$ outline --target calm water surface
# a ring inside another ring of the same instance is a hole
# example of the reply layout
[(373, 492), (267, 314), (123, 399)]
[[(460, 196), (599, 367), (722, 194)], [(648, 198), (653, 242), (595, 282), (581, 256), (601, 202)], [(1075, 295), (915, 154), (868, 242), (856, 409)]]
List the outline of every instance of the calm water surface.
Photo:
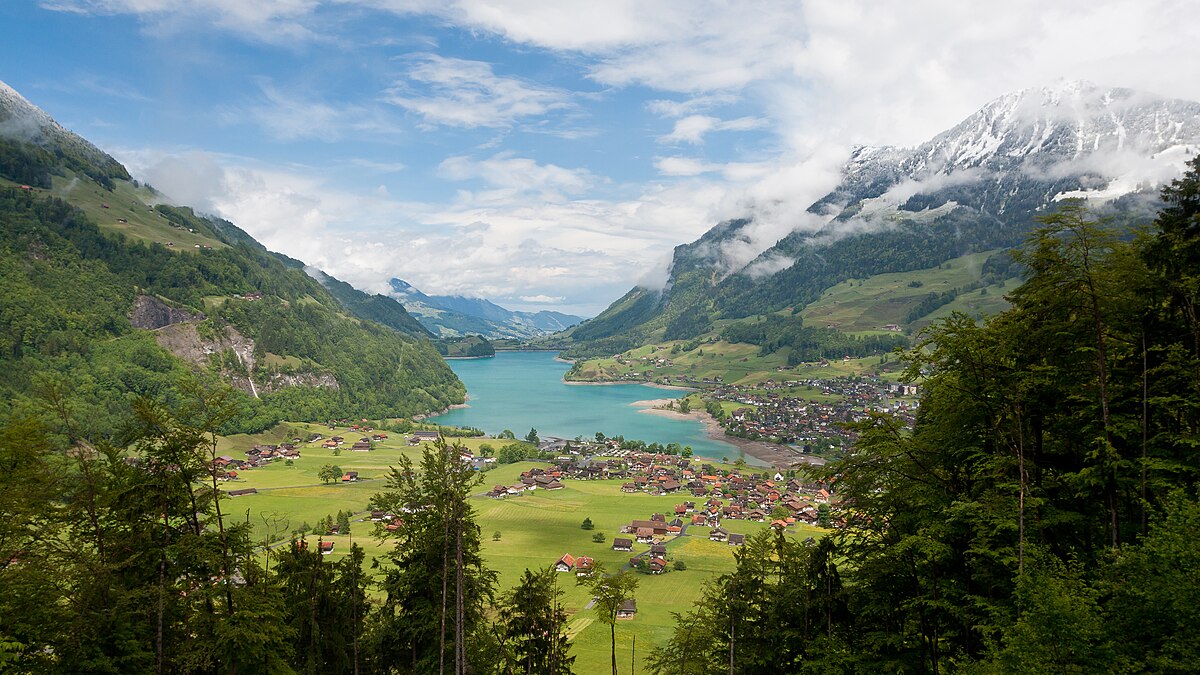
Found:
[(639, 412), (640, 408), (631, 404), (641, 400), (683, 397), (687, 392), (630, 384), (594, 386), (564, 384), (562, 378), (570, 364), (556, 360), (552, 352), (500, 352), (494, 358), (449, 360), (449, 364), (468, 389), (468, 408), (452, 410), (430, 420), (441, 424), (476, 427), (492, 435), (509, 428), (521, 439), (534, 427), (542, 437), (593, 437), (597, 430), (611, 436), (622, 435), (626, 438), (666, 444), (672, 442), (692, 446), (697, 454), (716, 458), (741, 456), (738, 447), (708, 439), (701, 422), (690, 420), (674, 419)]

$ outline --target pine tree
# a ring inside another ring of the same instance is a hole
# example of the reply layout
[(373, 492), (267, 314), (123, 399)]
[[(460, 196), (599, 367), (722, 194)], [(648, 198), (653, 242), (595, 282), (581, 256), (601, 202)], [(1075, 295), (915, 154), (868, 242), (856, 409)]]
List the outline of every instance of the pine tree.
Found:
[(513, 672), (552, 675), (570, 673), (575, 657), (569, 655), (570, 641), (566, 634), (567, 616), (560, 603), (563, 592), (557, 585), (557, 576), (552, 567), (535, 572), (526, 569), (519, 585), (501, 597), (499, 609), (502, 618), (499, 626), (505, 657), (513, 667)]

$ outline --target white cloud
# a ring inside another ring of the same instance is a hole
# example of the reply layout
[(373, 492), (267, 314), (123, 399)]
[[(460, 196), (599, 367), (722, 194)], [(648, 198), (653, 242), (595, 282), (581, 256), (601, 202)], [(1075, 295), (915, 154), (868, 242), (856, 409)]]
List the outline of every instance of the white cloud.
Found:
[(386, 101), (415, 113), (431, 124), (465, 127), (509, 127), (523, 118), (540, 116), (550, 111), (571, 106), (567, 92), (517, 78), (496, 76), (491, 65), (485, 62), (443, 57), (435, 54), (419, 54), (410, 57), (411, 64), (405, 81), (398, 82), (385, 97)]
[[(477, 161), (459, 157), (444, 166), (449, 176), (484, 182), (486, 197), (446, 204), (403, 202), (378, 191), (351, 192), (338, 188), (321, 171), (265, 166), (244, 158), (205, 153), (117, 152), (137, 177), (147, 180), (173, 200), (231, 220), (272, 249), (299, 259), (368, 291), (384, 292), (389, 278), (401, 277), (428, 293), (523, 299), (541, 297), (563, 311), (594, 315), (655, 265), (664, 251), (692, 236), (714, 217), (727, 192), (718, 185), (655, 186), (622, 202), (572, 197), (596, 178), (585, 172), (503, 155)], [(554, 201), (540, 197), (546, 191), (558, 193)]]
[(749, 117), (743, 117), (731, 120), (722, 120), (715, 117), (703, 115), (690, 115), (676, 121), (672, 132), (657, 139), (663, 143), (680, 143), (699, 144), (703, 142), (704, 135), (714, 131), (743, 131), (755, 129), (765, 126), (765, 121), (757, 118)]
[(544, 304), (550, 304), (561, 303), (566, 299), (562, 296), (551, 296), (542, 294), (544, 295), (520, 296), (520, 300), (527, 303)]
[(173, 34), (207, 25), (270, 43), (286, 44), (299, 40), (312, 40), (316, 35), (307, 25), (312, 19), (313, 12), (323, 3), (319, 0), (41, 0), (40, 5), (50, 10), (92, 15), (133, 14), (138, 16), (153, 33)]
[(441, 177), (456, 181), (479, 179), (490, 189), (473, 193), (466, 192), (460, 193), (460, 202), (479, 203), (508, 203), (514, 200), (533, 198), (545, 202), (561, 202), (569, 195), (579, 194), (597, 182), (597, 178), (585, 169), (568, 169), (552, 164), (539, 164), (532, 159), (516, 157), (508, 153), (501, 153), (484, 160), (475, 160), (462, 156), (449, 157), (439, 165), (438, 172)]
[[(487, 49), (518, 51), (523, 64), (551, 58), (604, 86), (627, 89), (651, 113), (673, 122), (661, 143), (700, 148), (713, 132), (767, 128), (772, 150), (722, 161), (712, 157), (653, 157), (657, 179), (606, 201), (595, 196), (605, 179), (582, 170), (546, 163), (528, 148), (478, 159), (455, 147), (438, 169), (443, 178), (465, 183), (459, 199), (443, 204), (399, 204), (384, 194), (352, 195), (331, 190), (319, 177), (225, 167), (218, 177), (202, 166), (191, 179), (163, 168), (161, 174), (254, 232), (279, 233), (278, 247), (303, 259), (302, 243), (283, 235), (290, 217), (313, 233), (312, 256), (335, 272), (373, 287), (410, 257), (440, 261), (416, 278), (433, 293), (454, 290), (576, 299), (601, 287), (619, 292), (628, 279), (660, 277), (665, 253), (725, 217), (754, 216), (745, 239), (728, 245), (726, 272), (734, 272), (793, 229), (815, 231), (828, 219), (805, 209), (833, 185), (851, 143), (914, 145), (947, 128), (999, 94), (1068, 77), (1200, 100), (1200, 78), (1178, 76), (1200, 68), (1200, 22), (1180, 20), (1190, 8), (1174, 0), (1016, 0), (1000, 3), (763, 0), (752, 4), (711, 1), (624, 0), (549, 3), (524, 0), (43, 0), (43, 6), (68, 12), (137, 14), (153, 31), (182, 30), (196, 24), (270, 42), (313, 41), (340, 29), (327, 15), (344, 6), (428, 18), (466, 34), (496, 39)], [(407, 59), (405, 76), (388, 92), (387, 101), (410, 112), (431, 127), (497, 128), (499, 149), (506, 148), (506, 131), (586, 108), (585, 97), (508, 73), (520, 72), (482, 62), (420, 53)], [(313, 128), (334, 132), (348, 123), (373, 121), (365, 111), (307, 97), (268, 97), (255, 114), (281, 138), (314, 138)], [(355, 254), (344, 233), (379, 245)], [(926, 183), (898, 186), (891, 196), (931, 186)], [(786, 261), (776, 260), (747, 271), (764, 274)], [(302, 123), (306, 104), (313, 104), (308, 127)], [(229, 192), (224, 196), (205, 188), (215, 184)]]

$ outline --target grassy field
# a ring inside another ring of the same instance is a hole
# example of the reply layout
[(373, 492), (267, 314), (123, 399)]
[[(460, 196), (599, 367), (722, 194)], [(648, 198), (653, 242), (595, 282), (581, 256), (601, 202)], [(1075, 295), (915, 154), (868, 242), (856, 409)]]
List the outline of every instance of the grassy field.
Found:
[[(166, 244), (170, 242), (176, 250), (194, 252), (196, 246), (225, 247), (223, 243), (205, 235), (171, 227), (166, 218), (146, 204), (159, 200), (147, 188), (136, 187), (129, 181), (114, 181), (116, 187), (111, 193), (89, 179), (76, 177), (69, 170), (66, 176), (52, 178), (51, 194), (67, 201), (84, 211), (91, 220), (103, 229), (120, 232), (134, 239)], [(121, 224), (120, 219), (128, 221)]]
[[(882, 327), (889, 324), (918, 329), (930, 323), (932, 319), (922, 319), (907, 325), (905, 315), (931, 293), (940, 293), (980, 281), (982, 264), (996, 251), (990, 251), (953, 259), (935, 268), (877, 275), (866, 279), (844, 281), (826, 290), (822, 296), (805, 308), (802, 315), (808, 325), (830, 325), (847, 332), (883, 332)], [(956, 307), (944, 307), (943, 316), (953, 309), (970, 309), (970, 296), (975, 296), (975, 311), (987, 314), (1002, 310), (1006, 305), (1002, 297), (1009, 289), (1004, 286), (991, 286), (984, 297), (977, 290), (955, 299)], [(981, 302), (980, 297), (989, 299)]]
[[(649, 548), (637, 544), (632, 553), (612, 551), (610, 542), (631, 519), (647, 519), (656, 511), (672, 515), (674, 505), (691, 497), (686, 495), (660, 496), (621, 493), (619, 481), (566, 481), (564, 490), (539, 490), (497, 501), (481, 495), (494, 484), (514, 484), (522, 471), (542, 464), (524, 462), (498, 467), (484, 474), (476, 497), (471, 500), (482, 534), (484, 559), (499, 575), (498, 591), (512, 587), (526, 568), (547, 567), (565, 553), (591, 556), (611, 570), (620, 569), (632, 556)], [(302, 456), (289, 467), (283, 461), (241, 473), (242, 479), (225, 485), (225, 489), (256, 487), (260, 493), (222, 501), (224, 511), (237, 519), (249, 517), (258, 538), (280, 531), (284, 538), (304, 521), (311, 524), (326, 515), (349, 509), (364, 518), (371, 495), (383, 489), (388, 467), (404, 455), (418, 461), (421, 448), (409, 448), (400, 434), (394, 434), (370, 453), (343, 452), (337, 456), (317, 445), (301, 444)], [(655, 576), (639, 575), (640, 586), (636, 594), (639, 611), (635, 619), (617, 623), (618, 660), (626, 672), (636, 635), (639, 673), (642, 659), (657, 644), (666, 640), (674, 626), (671, 612), (686, 612), (699, 597), (705, 580), (734, 569), (733, 547), (708, 540), (709, 528), (688, 526), (685, 535), (668, 541), (668, 560), (684, 560), (688, 569)], [(586, 606), (590, 598), (571, 574), (559, 574), (577, 658), (575, 672), (584, 673), (605, 672), (609, 658), (609, 631)], [(278, 442), (297, 435), (306, 438), (311, 432), (357, 438), (342, 428), (333, 433), (325, 425), (284, 425), (266, 434), (221, 439), (222, 452), (238, 457), (255, 443)], [(368, 560), (385, 555), (392, 543), (374, 538), (372, 522), (352, 522), (351, 536), (324, 537), (336, 545), (330, 559), (337, 560), (347, 553), (351, 540), (365, 549)], [(327, 463), (360, 472), (361, 482), (323, 486), (317, 476), (320, 467)], [(753, 533), (765, 528), (766, 524), (730, 520), (724, 527), (733, 532)], [(800, 526), (788, 535), (801, 538), (823, 534), (819, 529)], [(485, 442), (497, 445), (495, 439), (460, 439), (473, 450)], [(594, 530), (581, 529), (583, 519), (591, 518)], [(591, 541), (596, 532), (605, 535), (603, 544)]]

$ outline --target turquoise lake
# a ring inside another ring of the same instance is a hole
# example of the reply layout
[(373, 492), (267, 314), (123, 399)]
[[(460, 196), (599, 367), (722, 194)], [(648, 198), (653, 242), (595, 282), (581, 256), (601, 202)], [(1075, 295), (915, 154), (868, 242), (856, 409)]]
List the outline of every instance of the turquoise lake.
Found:
[(533, 427), (543, 436), (592, 438), (597, 431), (609, 435), (665, 444), (672, 442), (692, 446), (697, 455), (719, 458), (741, 456), (738, 447), (707, 438), (702, 422), (669, 418), (640, 412), (632, 403), (649, 399), (680, 398), (688, 392), (656, 388), (638, 384), (592, 385), (568, 385), (561, 380), (570, 365), (557, 359), (553, 352), (500, 352), (493, 358), (448, 360), (450, 366), (468, 388), (468, 406), (429, 419), (439, 424), (475, 427), (493, 435), (509, 428), (520, 439)]

